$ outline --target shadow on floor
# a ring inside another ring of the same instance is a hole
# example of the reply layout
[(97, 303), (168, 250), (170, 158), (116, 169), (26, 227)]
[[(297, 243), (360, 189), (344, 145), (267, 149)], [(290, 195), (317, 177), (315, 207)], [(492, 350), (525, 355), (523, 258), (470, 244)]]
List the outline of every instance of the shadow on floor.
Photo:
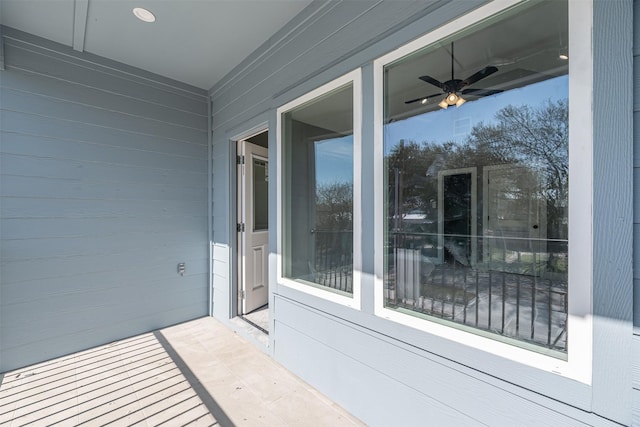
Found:
[(13, 371), (0, 374), (0, 425), (22, 426), (26, 425), (99, 426), (105, 425), (230, 426), (238, 425), (281, 426), (356, 426), (362, 423), (278, 364), (268, 356), (213, 318), (206, 317), (150, 333), (144, 334)]
[(221, 427), (233, 427), (234, 425), (227, 415), (210, 394), (204, 388), (193, 373), (170, 344), (164, 337), (160, 331), (155, 331), (153, 334), (159, 343), (161, 344), (165, 351), (171, 358), (184, 377), (188, 382), (199, 398), (204, 405), (217, 421)]
[(8, 373), (0, 385), (0, 425), (9, 424), (19, 426), (30, 424), (41, 425), (102, 425), (112, 423), (120, 425), (129, 425), (141, 422), (156, 425), (166, 423), (171, 425), (232, 426), (231, 421), (202, 387), (192, 382), (194, 377), (160, 332), (156, 332), (121, 341)]

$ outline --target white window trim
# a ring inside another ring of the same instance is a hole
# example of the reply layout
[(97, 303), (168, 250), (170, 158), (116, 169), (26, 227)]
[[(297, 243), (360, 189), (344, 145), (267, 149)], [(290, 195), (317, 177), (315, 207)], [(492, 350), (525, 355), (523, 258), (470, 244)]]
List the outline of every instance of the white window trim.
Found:
[[(384, 256), (384, 211), (383, 114), (383, 67), (423, 47), (427, 46), (524, 1), (518, 0), (495, 0), (405, 45), (374, 61), (374, 172), (375, 236), (375, 314), (380, 317), (504, 358), (590, 385), (592, 380), (593, 323), (592, 318), (593, 249), (592, 213), (593, 183), (593, 110), (592, 106), (593, 90), (593, 57), (591, 36), (593, 19), (593, 0), (569, 0), (569, 28), (572, 34), (585, 35), (569, 37), (571, 57), (569, 79), (569, 163), (570, 183), (578, 183), (569, 187), (569, 286), (568, 317), (569, 343), (566, 361), (442, 324), (429, 321), (393, 310), (384, 307)], [(444, 355), (455, 360), (455, 354)]]
[[(277, 278), (279, 283), (290, 288), (339, 304), (359, 310), (361, 306), (361, 287), (362, 253), (360, 249), (362, 233), (361, 192), (361, 177), (362, 165), (361, 161), (362, 95), (361, 69), (357, 69), (307, 93), (277, 109), (276, 137), (277, 141)], [(351, 83), (353, 90), (353, 148), (354, 152), (353, 177), (353, 289), (352, 296), (343, 295), (311, 285), (284, 277), (282, 269), (282, 240), (284, 228), (282, 206), (283, 199), (282, 188), (283, 167), (282, 114), (331, 91)]]

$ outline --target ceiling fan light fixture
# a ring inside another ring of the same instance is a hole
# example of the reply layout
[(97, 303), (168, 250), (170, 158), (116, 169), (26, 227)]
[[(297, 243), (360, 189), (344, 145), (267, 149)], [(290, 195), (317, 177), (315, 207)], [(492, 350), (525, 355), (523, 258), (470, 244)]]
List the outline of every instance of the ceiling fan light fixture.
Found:
[(135, 16), (142, 21), (150, 23), (155, 22), (156, 18), (154, 14), (148, 10), (143, 8), (137, 7), (132, 10), (132, 11)]
[[(467, 87), (497, 72), (498, 68), (495, 66), (487, 66), (479, 70), (464, 80), (456, 79), (454, 67), (455, 60), (454, 53), (454, 44), (452, 41), (451, 46), (451, 80), (442, 82), (428, 75), (417, 77), (422, 81), (439, 88), (446, 96), (437, 105), (444, 109), (454, 105), (458, 108), (467, 101), (458, 93), (473, 93), (474, 96), (479, 97), (487, 96), (502, 92), (501, 90), (473, 89), (467, 89)], [(411, 104), (415, 102), (421, 102), (423, 105), (427, 103), (429, 98), (437, 96), (440, 94), (435, 94), (422, 98), (416, 98), (405, 102), (405, 104)]]
[(564, 60), (568, 60), (569, 58), (568, 54), (568, 50), (566, 46), (564, 46), (559, 49), (558, 54), (559, 59)]
[(459, 107), (467, 101), (459, 95), (454, 92), (449, 92), (449, 94), (438, 104), (441, 108), (445, 109), (449, 107), (454, 105), (457, 107)]

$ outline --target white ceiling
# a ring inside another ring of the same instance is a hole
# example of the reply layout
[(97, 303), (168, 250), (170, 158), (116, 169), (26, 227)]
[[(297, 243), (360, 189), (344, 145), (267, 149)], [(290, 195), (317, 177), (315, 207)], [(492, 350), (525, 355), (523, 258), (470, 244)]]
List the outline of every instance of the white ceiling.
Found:
[[(55, 0), (0, 0), (0, 23), (71, 47), (133, 66), (208, 90), (309, 4), (311, 0)], [(145, 7), (156, 15), (156, 23), (146, 23), (139, 20), (132, 13), (133, 7)]]

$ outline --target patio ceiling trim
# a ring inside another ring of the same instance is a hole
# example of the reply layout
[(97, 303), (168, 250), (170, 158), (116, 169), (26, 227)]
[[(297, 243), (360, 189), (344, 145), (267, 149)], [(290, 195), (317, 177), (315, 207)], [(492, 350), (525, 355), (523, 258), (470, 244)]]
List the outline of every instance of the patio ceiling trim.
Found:
[(73, 37), (73, 49), (80, 52), (84, 52), (84, 48), (88, 11), (88, 6), (89, 0), (75, 0), (74, 5)]

